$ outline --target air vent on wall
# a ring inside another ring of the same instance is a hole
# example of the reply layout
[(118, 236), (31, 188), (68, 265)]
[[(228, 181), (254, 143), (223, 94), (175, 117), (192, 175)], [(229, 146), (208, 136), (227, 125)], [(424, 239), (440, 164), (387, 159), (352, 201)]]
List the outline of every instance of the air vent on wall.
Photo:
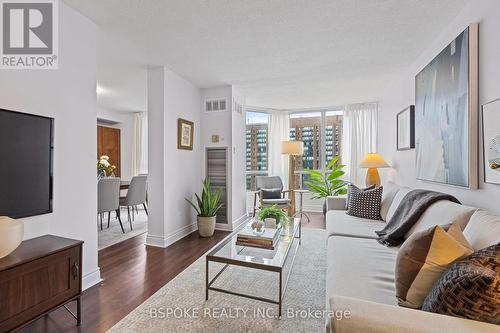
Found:
[(234, 112), (236, 112), (240, 114), (242, 114), (243, 110), (243, 105), (238, 102), (239, 101), (234, 100), (233, 103), (233, 108)]
[(226, 99), (215, 99), (211, 100), (206, 100), (205, 105), (205, 111), (208, 112), (213, 112), (226, 111), (227, 109), (227, 103)]

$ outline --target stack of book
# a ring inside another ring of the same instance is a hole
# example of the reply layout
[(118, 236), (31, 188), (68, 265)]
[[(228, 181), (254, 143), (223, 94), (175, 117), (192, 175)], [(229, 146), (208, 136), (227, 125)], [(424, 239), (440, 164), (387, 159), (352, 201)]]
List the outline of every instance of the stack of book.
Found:
[(279, 240), (280, 233), (280, 229), (265, 228), (263, 235), (255, 235), (251, 227), (247, 226), (238, 233), (237, 238), (236, 245), (253, 247), (274, 250)]

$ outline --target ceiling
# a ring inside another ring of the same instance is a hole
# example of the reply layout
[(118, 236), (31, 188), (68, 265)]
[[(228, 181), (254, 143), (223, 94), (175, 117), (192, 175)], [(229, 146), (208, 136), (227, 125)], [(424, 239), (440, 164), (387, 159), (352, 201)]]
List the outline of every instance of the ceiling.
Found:
[(200, 87), (208, 87), (233, 84), (246, 96), (248, 105), (276, 108), (306, 108), (378, 100), (387, 83), (416, 59), (423, 49), (434, 40), (436, 33), (446, 26), (469, 0), (217, 0), (85, 0), (64, 0), (70, 5), (95, 22), (102, 30), (98, 45), (98, 81), (108, 92), (104, 106), (123, 110), (146, 109), (146, 69), (148, 65), (165, 65)]

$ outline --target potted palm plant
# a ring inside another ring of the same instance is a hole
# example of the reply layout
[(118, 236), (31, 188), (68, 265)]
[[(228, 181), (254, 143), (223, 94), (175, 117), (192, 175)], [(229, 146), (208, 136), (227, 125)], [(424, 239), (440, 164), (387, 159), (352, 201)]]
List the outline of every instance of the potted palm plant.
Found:
[(211, 237), (214, 233), (217, 211), (223, 206), (220, 202), (222, 191), (220, 190), (214, 191), (211, 187), (210, 181), (206, 178), (203, 182), (203, 189), (200, 197), (199, 195), (195, 193), (196, 199), (196, 205), (192, 200), (185, 198), (188, 202), (195, 210), (197, 213), (197, 218), (198, 230), (201, 237)]
[[(345, 173), (342, 169), (346, 166), (339, 163), (340, 156), (335, 156), (328, 164), (325, 170), (316, 170), (306, 169), (305, 171), (309, 176), (309, 180), (303, 183), (309, 187), (309, 189), (313, 194), (312, 199), (318, 199), (325, 198), (329, 196), (334, 196), (347, 194), (347, 188), (348, 182), (340, 179)], [(326, 214), (326, 200), (323, 206), (323, 213)]]

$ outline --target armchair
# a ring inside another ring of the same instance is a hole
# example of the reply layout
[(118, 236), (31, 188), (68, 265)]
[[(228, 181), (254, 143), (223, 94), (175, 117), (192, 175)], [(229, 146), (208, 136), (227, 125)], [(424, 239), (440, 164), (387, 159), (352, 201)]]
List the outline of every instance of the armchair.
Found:
[(257, 208), (261, 208), (267, 206), (271, 206), (275, 205), (284, 210), (288, 210), (288, 215), (292, 217), (293, 213), (290, 208), (293, 207), (294, 194), (293, 190), (283, 190), (283, 182), (279, 176), (256, 176), (256, 190), (258, 191), (254, 192), (253, 213), (255, 217)]

